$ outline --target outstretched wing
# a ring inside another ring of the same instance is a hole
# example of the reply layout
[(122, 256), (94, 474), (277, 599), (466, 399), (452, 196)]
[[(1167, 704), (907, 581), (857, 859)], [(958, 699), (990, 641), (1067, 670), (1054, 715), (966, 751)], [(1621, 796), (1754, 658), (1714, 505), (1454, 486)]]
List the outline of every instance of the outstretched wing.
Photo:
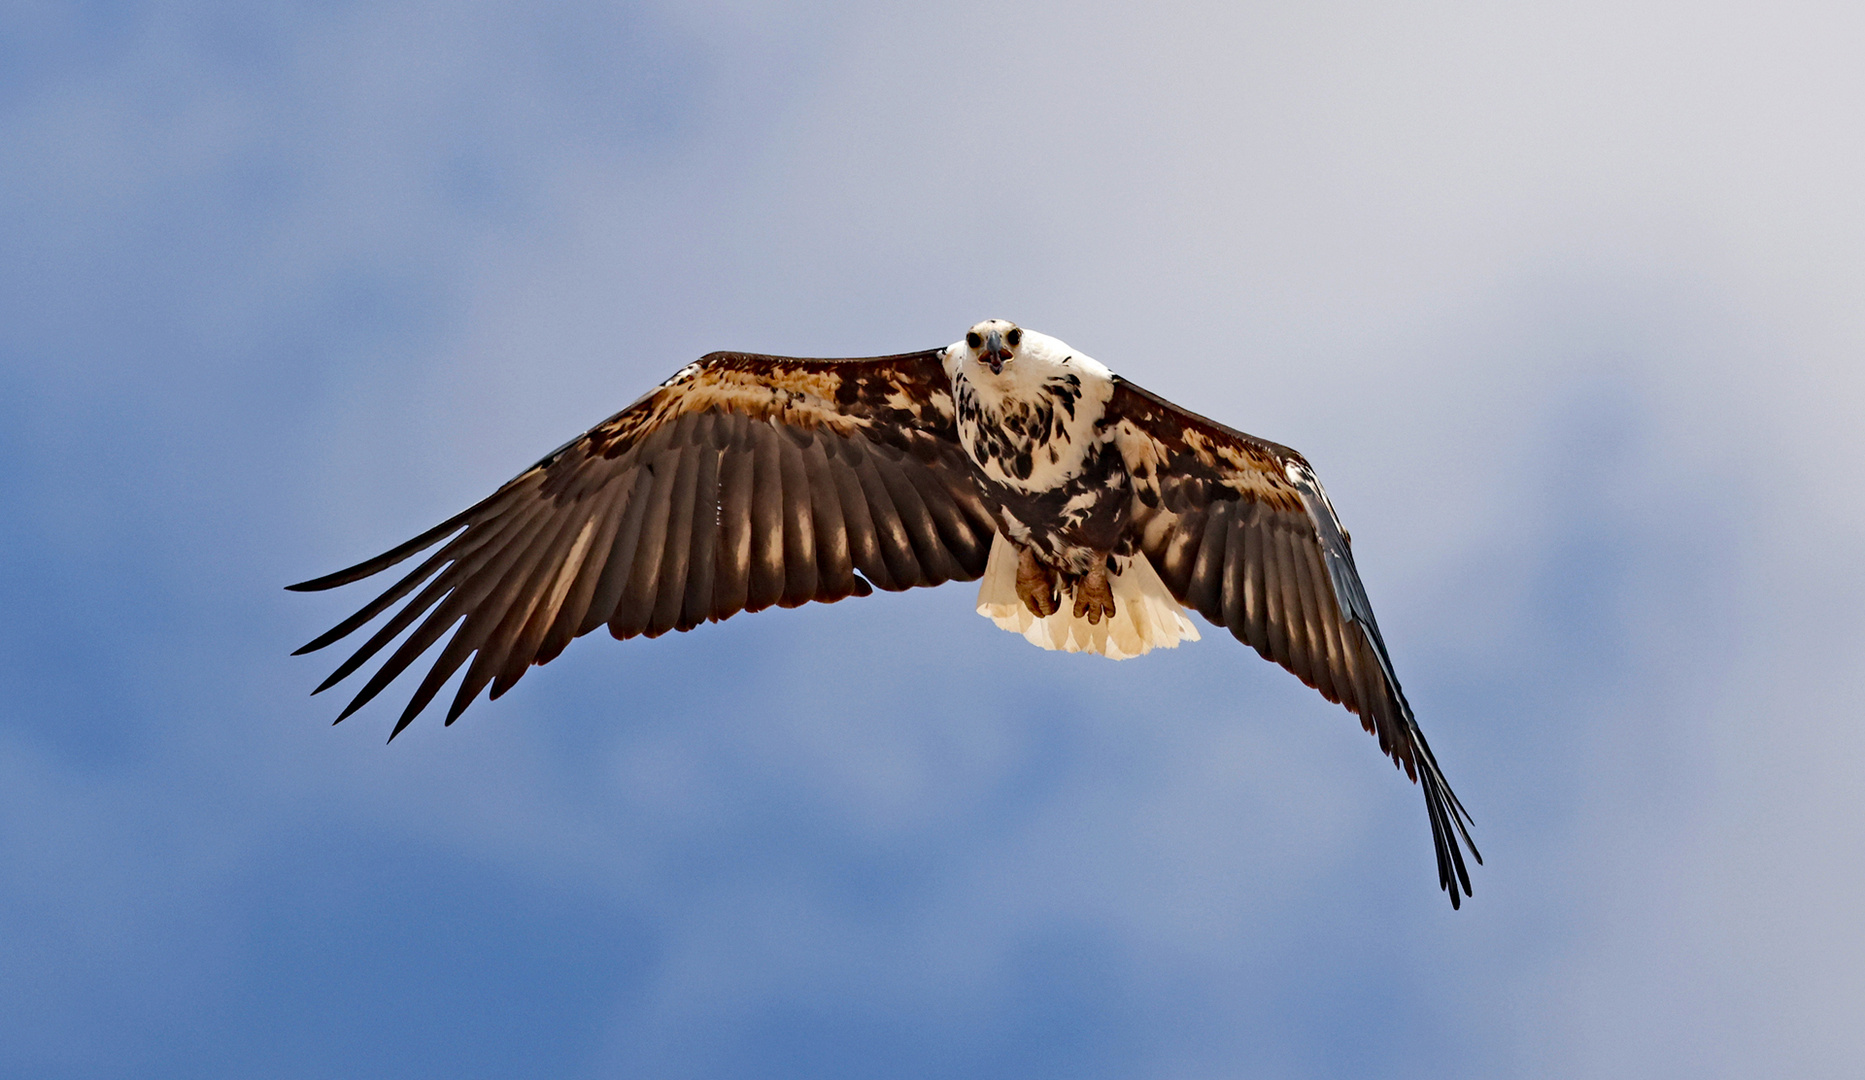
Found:
[(392, 550), (348, 569), (288, 588), (315, 592), (367, 578), (445, 540), (440, 549), (357, 613), (297, 651), (312, 652), (339, 640), (400, 603), (392, 617), (318, 688), (319, 693), (355, 672), (411, 626), (415, 629), (378, 668), (338, 719), (357, 711), (441, 638), (453, 632), (393, 729), (398, 734), (470, 657), (446, 721), (449, 725), (489, 683), (496, 699), (533, 665), (551, 661), (574, 638), (605, 624), (617, 639), (682, 630), (746, 611), (978, 578), (985, 567), (994, 526), (974, 487), (956, 436), (950, 387), (937, 351), (865, 359), (821, 360), (716, 352), (691, 365), (624, 410), (556, 450), (478, 504)]
[(1387, 755), (1423, 788), (1433, 832), (1441, 884), (1456, 907), (1471, 887), (1459, 840), (1482, 862), (1468, 832), (1469, 816), (1444, 779), (1398, 682), (1354, 563), (1346, 533), (1308, 463), (1291, 449), (1232, 430), (1118, 378), (1106, 417), (1135, 486), (1135, 520), (1140, 546), (1176, 598), (1356, 714)]

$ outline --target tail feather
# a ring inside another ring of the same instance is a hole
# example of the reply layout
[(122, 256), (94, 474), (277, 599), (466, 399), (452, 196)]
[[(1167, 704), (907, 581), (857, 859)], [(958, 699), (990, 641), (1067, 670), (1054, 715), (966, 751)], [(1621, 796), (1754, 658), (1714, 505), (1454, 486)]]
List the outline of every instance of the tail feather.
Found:
[(1108, 576), (1115, 603), (1115, 615), (1094, 625), (1073, 615), (1071, 600), (1065, 596), (1058, 612), (1040, 619), (1023, 604), (1016, 592), (1017, 550), (1001, 533), (995, 536), (981, 583), (977, 611), (1001, 628), (1019, 634), (1044, 649), (1072, 652), (1091, 652), (1117, 660), (1138, 656), (1157, 648), (1174, 648), (1183, 640), (1199, 641), (1200, 635), (1184, 608), (1173, 598), (1149, 561), (1143, 556), (1115, 560), (1117, 573)]

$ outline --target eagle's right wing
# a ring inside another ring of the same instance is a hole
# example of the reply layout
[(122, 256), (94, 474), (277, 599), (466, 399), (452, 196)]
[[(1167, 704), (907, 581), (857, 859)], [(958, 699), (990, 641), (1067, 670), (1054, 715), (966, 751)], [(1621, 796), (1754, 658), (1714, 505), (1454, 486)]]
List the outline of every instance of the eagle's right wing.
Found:
[(977, 578), (983, 573), (994, 530), (958, 443), (949, 383), (936, 350), (888, 357), (829, 361), (717, 352), (689, 366), (634, 404), (555, 451), (475, 506), (378, 557), (290, 589), (320, 591), (372, 576), (451, 536), (441, 548), (376, 599), (298, 652), (320, 650), (401, 603), (391, 618), (323, 683), (318, 693), (353, 673), (411, 626), (416, 628), (377, 670), (338, 719), (351, 715), (451, 630), (452, 634), (393, 729), (398, 734), (471, 657), (445, 722), (450, 724), (489, 683), (496, 699), (531, 666), (552, 660), (574, 638), (605, 624), (617, 639), (687, 629), (737, 613), (844, 597)]

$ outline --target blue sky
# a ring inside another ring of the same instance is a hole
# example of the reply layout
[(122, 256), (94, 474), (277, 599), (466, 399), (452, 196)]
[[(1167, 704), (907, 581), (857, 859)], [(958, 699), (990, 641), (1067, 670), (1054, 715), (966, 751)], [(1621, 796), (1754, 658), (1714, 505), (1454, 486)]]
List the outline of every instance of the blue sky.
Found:
[[(845, 5), (713, 0), (666, 5), (22, 3), (0, 15), (0, 606), (0, 1075), (27, 1077), (373, 1076), (1854, 1077), (1865, 1064), (1865, 724), (1862, 664), (1865, 288), (1864, 16), (1832, 4), (1575, 3), (1533, 12), (1479, 4)], [(1156, 392), (1307, 453), (1343, 514), (1402, 678), (1486, 852), (1473, 901), (1453, 914), (1435, 888), (1424, 808), (1347, 715), (1223, 637), (1128, 663), (1042, 653), (975, 616), (968, 586), (745, 618), (650, 642), (588, 639), (448, 730), (428, 716), (388, 747), (389, 705), (328, 726), (341, 702), (307, 698), (328, 664), (287, 655), (360, 601), (280, 588), (375, 553), (445, 517), (694, 357), (713, 348), (850, 356), (935, 346), (996, 315), (1058, 335)]]

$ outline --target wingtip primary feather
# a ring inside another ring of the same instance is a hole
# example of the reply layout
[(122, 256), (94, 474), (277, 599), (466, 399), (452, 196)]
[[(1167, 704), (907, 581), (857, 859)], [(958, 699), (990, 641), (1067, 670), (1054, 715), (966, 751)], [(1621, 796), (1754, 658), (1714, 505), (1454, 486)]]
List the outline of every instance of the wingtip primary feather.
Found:
[(526, 470), (477, 503), (388, 551), (330, 574), (285, 586), (286, 591), (303, 592), (325, 591), (369, 577), (430, 547), (458, 531), (495, 501), (506, 495), (532, 474), (533, 470)]
[(424, 702), (419, 706), (411, 704), (400, 717), (388, 737), (387, 742), (392, 743), (395, 738), (412, 723), (416, 715), (425, 704)]
[(375, 696), (375, 692), (366, 687), (363, 692), (358, 694), (339, 714), (332, 724), (340, 723), (359, 710), (371, 699)]
[(1474, 896), (1467, 864), (1463, 856), (1463, 848), (1467, 847), (1472, 858), (1481, 866), (1483, 858), (1468, 834), (1467, 823), (1471, 824), (1468, 813), (1430, 759), (1428, 747), (1423, 749), (1419, 781), (1424, 790), (1432, 831), (1441, 889), (1447, 893), (1454, 910), (1460, 909), (1462, 897)]

